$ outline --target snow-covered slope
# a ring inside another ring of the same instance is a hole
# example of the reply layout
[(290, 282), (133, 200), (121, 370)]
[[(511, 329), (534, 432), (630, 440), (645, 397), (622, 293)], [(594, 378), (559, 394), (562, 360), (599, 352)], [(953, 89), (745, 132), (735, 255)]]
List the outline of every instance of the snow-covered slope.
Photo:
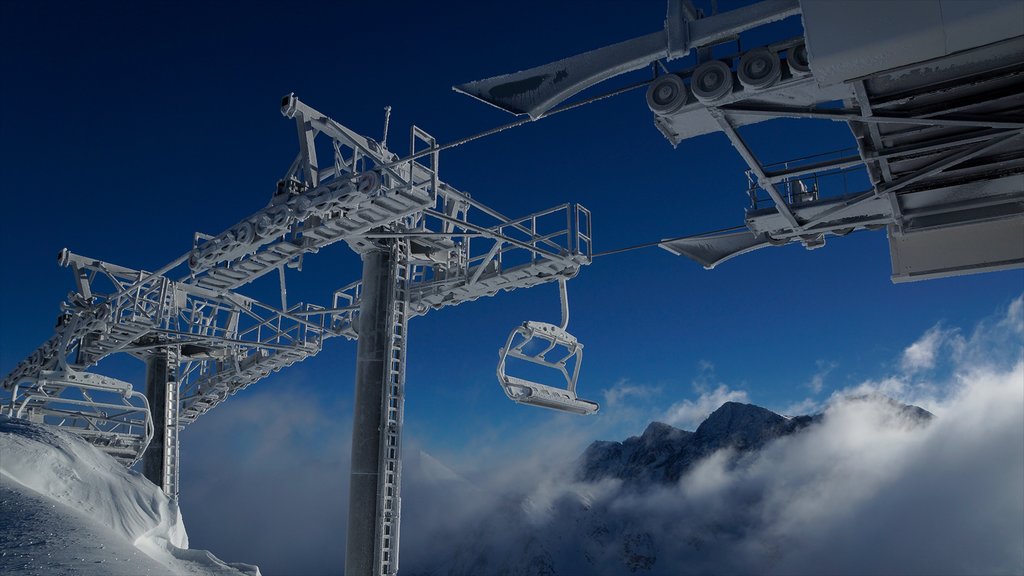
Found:
[(226, 564), (205, 551), (189, 550), (187, 534), (176, 504), (170, 502), (156, 486), (72, 434), (27, 421), (0, 416), (0, 574), (32, 574), (135, 575), (140, 574), (259, 575), (258, 567), (242, 564)]

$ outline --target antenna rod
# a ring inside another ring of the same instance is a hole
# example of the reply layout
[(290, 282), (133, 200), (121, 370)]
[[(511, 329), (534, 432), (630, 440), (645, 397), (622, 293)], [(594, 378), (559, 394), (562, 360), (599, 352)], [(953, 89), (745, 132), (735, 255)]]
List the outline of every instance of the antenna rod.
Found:
[(387, 149), (387, 141), (389, 129), (390, 116), (392, 110), (391, 106), (385, 106), (384, 111), (385, 111), (384, 126), (383, 131), (382, 144), (383, 148)]

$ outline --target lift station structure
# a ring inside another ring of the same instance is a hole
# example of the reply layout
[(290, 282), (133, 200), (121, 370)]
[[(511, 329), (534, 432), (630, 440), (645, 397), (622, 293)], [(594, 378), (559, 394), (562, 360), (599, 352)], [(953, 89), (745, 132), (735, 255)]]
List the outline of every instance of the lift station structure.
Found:
[[(647, 85), (646, 99), (656, 127), (672, 145), (710, 133), (723, 132), (748, 166), (746, 191), (750, 201), (742, 231), (665, 240), (660, 246), (710, 268), (735, 256), (765, 247), (799, 243), (811, 250), (824, 246), (827, 236), (842, 236), (857, 230), (887, 229), (893, 281), (899, 282), (1024, 267), (1024, 3), (1017, 1), (891, 0), (884, 3), (855, 0), (765, 0), (733, 11), (706, 16), (688, 0), (670, 0), (663, 30), (524, 71), (460, 85), (455, 89), (511, 113), (537, 118), (580, 91), (627, 72), (651, 67), (655, 76)], [(817, 119), (848, 124), (852, 138), (848, 148), (768, 165), (761, 162), (738, 131), (740, 127), (779, 118)], [(802, 19), (804, 34), (749, 48), (741, 46), (740, 32), (796, 15)], [(843, 184), (857, 172), (866, 177), (864, 189), (851, 191)], [(677, 70), (668, 68), (674, 59), (684, 62)]]
[[(570, 203), (511, 219), (439, 179), (440, 143), (415, 125), (410, 131), (408, 156), (400, 157), (387, 146), (387, 119), (381, 142), (356, 133), (288, 94), (280, 111), (296, 123), (300, 152), (277, 185), (268, 205), (217, 235), (198, 234), (184, 255), (152, 271), (125, 267), (63, 250), (57, 260), (73, 272), (75, 287), (61, 307), (54, 335), (5, 375), (3, 413), (69, 429), (126, 465), (142, 462), (143, 473), (173, 499), (178, 495), (179, 431), (242, 389), (320, 351), (327, 339), (358, 340), (346, 574), (395, 574), (398, 569), (406, 340), (409, 318), (505, 291), (558, 281), (562, 307), (561, 323), (528, 321), (513, 330), (499, 355), (497, 378), (506, 396), (519, 403), (590, 415), (600, 407), (576, 395), (583, 347), (568, 331), (567, 282), (594, 259), (590, 212)], [(629, 71), (651, 68), (654, 76), (643, 84), (656, 127), (671, 143), (722, 131), (747, 164), (745, 230), (654, 242), (711, 268), (728, 259), (767, 246), (800, 243), (810, 250), (855, 230), (887, 229), (894, 282), (1024, 267), (1024, 3), (891, 0), (885, 4), (852, 0), (765, 0), (728, 12), (705, 15), (688, 0), (670, 0), (663, 30), (536, 68), (457, 86), (457, 90), (521, 116), (511, 127), (553, 114), (571, 96)], [(738, 129), (774, 118), (807, 118), (847, 123), (854, 139), (850, 148), (773, 165), (760, 162)], [(287, 302), (286, 273), (322, 249), (343, 241), (363, 258), (362, 279), (339, 288), (322, 305)], [(804, 34), (744, 50), (739, 34), (796, 15), (802, 18)], [(125, 353), (146, 364), (144, 391), (95, 370), (98, 361)], [(241, 291), (267, 273), (279, 276), (280, 303), (260, 302)], [(515, 361), (553, 369), (555, 384), (515, 375)], [(834, 184), (858, 170), (867, 188), (851, 192)], [(592, 98), (624, 93), (628, 86)]]
[[(400, 158), (382, 142), (361, 136), (288, 94), (281, 102), (281, 113), (296, 122), (300, 151), (266, 207), (216, 235), (196, 234), (190, 251), (154, 271), (129, 268), (62, 250), (57, 259), (74, 273), (75, 289), (61, 307), (55, 335), (17, 365), (2, 381), (10, 396), (3, 413), (69, 429), (129, 467), (141, 460), (143, 473), (173, 499), (178, 496), (179, 431), (239, 391), (280, 370), (320, 352), (327, 338), (358, 339), (346, 574), (397, 573), (400, 518), (401, 456), (408, 319), (501, 292), (560, 281), (564, 320), (568, 314), (565, 283), (592, 260), (590, 212), (580, 205), (564, 204), (516, 218), (507, 217), (439, 179), (439, 145), (426, 131), (411, 127), (408, 158)], [(575, 397), (581, 345), (560, 325), (528, 321), (514, 330), (498, 370), (502, 388), (516, 402), (583, 414), (596, 413), (598, 405)], [(287, 302), (286, 272), (323, 248), (342, 241), (363, 257), (363, 278), (336, 290), (326, 305)], [(128, 354), (146, 363), (145, 392), (90, 368), (113, 354)], [(260, 302), (239, 291), (260, 276), (277, 273), (280, 280), (280, 305)], [(507, 374), (505, 355), (555, 370), (554, 385)], [(333, 153), (325, 163), (317, 153), (318, 146)], [(525, 341), (540, 341), (540, 353), (535, 345), (524, 351)]]

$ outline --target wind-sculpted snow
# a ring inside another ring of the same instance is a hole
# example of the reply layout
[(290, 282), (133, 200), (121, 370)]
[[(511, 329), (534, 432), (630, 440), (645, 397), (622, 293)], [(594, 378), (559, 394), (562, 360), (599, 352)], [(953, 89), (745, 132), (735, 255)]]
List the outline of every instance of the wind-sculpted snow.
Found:
[(163, 538), (173, 546), (188, 548), (187, 536), (176, 507), (172, 506), (158, 488), (73, 435), (22, 420), (0, 416), (0, 451), (3, 455), (1, 466), (3, 475), (43, 495), (81, 511), (133, 542), (143, 537)]
[(73, 434), (23, 420), (0, 416), (0, 479), (2, 483), (3, 514), (0, 520), (0, 542), (4, 543), (0, 564), (3, 574), (98, 574), (183, 573), (199, 575), (216, 574), (259, 574), (258, 567), (241, 564), (228, 565), (205, 551), (188, 550), (188, 538), (177, 505), (167, 499), (160, 489)]

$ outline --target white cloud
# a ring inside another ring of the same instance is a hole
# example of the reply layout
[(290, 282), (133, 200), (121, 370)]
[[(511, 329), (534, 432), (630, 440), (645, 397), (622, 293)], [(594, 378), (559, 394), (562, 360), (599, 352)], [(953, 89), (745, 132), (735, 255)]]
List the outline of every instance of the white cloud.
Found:
[(746, 403), (750, 401), (746, 391), (729, 389), (725, 384), (720, 384), (715, 388), (704, 392), (695, 400), (687, 399), (672, 405), (665, 413), (662, 418), (665, 423), (688, 430), (693, 430), (715, 410), (724, 403), (729, 401)]
[[(492, 491), (489, 502), (473, 501), (476, 518), (445, 534), (403, 533), (403, 543), (418, 560), (407, 569), (441, 573), (554, 572), (618, 574), (634, 571), (664, 574), (739, 573), (792, 574), (995, 574), (1024, 573), (1024, 491), (1024, 331), (1013, 303), (1002, 317), (978, 324), (969, 337), (950, 347), (953, 368), (947, 380), (929, 381), (903, 373), (850, 387), (841, 394), (881, 392), (922, 403), (938, 417), (922, 427), (886, 401), (842, 402), (837, 394), (821, 422), (805, 432), (777, 440), (761, 451), (738, 458), (727, 450), (713, 455), (690, 470), (679, 483), (643, 491), (622, 488), (616, 481), (576, 484), (544, 462), (507, 462), (501, 475), (517, 479)], [(701, 398), (680, 402), (669, 410), (673, 420), (694, 422), (725, 400), (746, 400), (746, 393), (708, 384), (708, 370), (702, 370)], [(451, 542), (443, 552), (436, 544)]]
[(437, 533), (403, 532), (403, 543), (418, 560), (407, 565), (408, 570), (441, 573), (538, 573), (549, 568), (554, 573), (622, 574), (633, 571), (657, 574), (753, 573), (764, 574), (1009, 574), (1024, 571), (1024, 492), (1024, 386), (1024, 362), (1014, 366), (974, 371), (943, 399), (937, 418), (923, 427), (904, 417), (897, 407), (881, 401), (845, 402), (830, 406), (823, 421), (808, 432), (780, 439), (759, 452), (738, 459), (728, 451), (718, 452), (691, 469), (678, 483), (641, 491), (623, 488), (616, 481), (582, 485), (536, 467), (530, 482), (492, 494), (489, 504), (471, 503), (479, 516), (444, 536), (444, 551), (437, 546)]
[[(613, 430), (644, 425), (649, 418), (635, 406), (659, 389), (620, 381), (604, 393), (605, 404), (622, 406), (591, 418), (553, 417), (540, 426), (509, 425), (484, 432), (454, 467), (477, 488), (455, 488), (426, 476), (410, 460), (404, 481), (402, 548), (403, 571), (418, 573), (491, 574), (513, 566), (530, 566), (529, 574), (550, 566), (560, 573), (622, 574), (634, 570), (657, 574), (720, 573), (821, 573), (1018, 574), (1024, 572), (1024, 492), (1024, 321), (1020, 297), (998, 315), (962, 333), (949, 329), (931, 349), (949, 353), (951, 371), (942, 381), (928, 371), (900, 372), (833, 393), (833, 401), (847, 394), (883, 393), (924, 407), (938, 416), (928, 427), (911, 427), (885, 403), (835, 403), (814, 430), (773, 442), (760, 453), (737, 459), (720, 451), (691, 470), (680, 483), (643, 492), (624, 489), (616, 480), (582, 484), (571, 479), (573, 460), (593, 438), (624, 438)], [(320, 406), (295, 392), (282, 405), (280, 388), (239, 397), (217, 409), (225, 412), (195, 425), (213, 427), (184, 438), (185, 519), (195, 543), (228, 558), (264, 564), (267, 573), (338, 573), (342, 568), (349, 418), (344, 407)], [(725, 401), (748, 402), (747, 393), (716, 382), (712, 365), (704, 362), (692, 384), (698, 397), (673, 404), (663, 415), (667, 422), (691, 429)], [(818, 411), (817, 401), (811, 397), (786, 409), (790, 415)], [(415, 444), (406, 443), (405, 456), (415, 453)], [(624, 555), (636, 562), (624, 567)]]
[(1024, 334), (1024, 293), (1012, 301), (1008, 307), (1005, 315), (999, 322), (997, 326), (1001, 329), (1007, 330), (1018, 335)]
[(698, 364), (698, 370), (691, 382), (692, 389), (700, 395), (695, 399), (685, 399), (674, 403), (666, 410), (660, 414), (654, 415), (656, 420), (687, 430), (693, 430), (715, 410), (724, 403), (730, 401), (748, 403), (749, 399), (747, 392), (740, 390), (735, 390), (717, 380), (714, 364), (706, 360), (700, 360)]
[(817, 370), (807, 385), (815, 395), (823, 390), (825, 379), (838, 365), (836, 362), (827, 361), (819, 359), (816, 363), (817, 367)]
[(341, 573), (344, 563), (351, 420), (348, 407), (318, 399), (296, 384), (280, 380), (242, 392), (217, 408), (215, 416), (198, 420), (182, 432), (181, 492), (180, 505), (191, 543), (194, 547), (215, 550), (222, 559), (258, 564), (264, 574), (293, 574), (324, 575)]
[(791, 416), (808, 415), (821, 412), (824, 408), (823, 404), (813, 398), (806, 398), (800, 401), (792, 403), (777, 411), (780, 415)]
[(632, 397), (642, 400), (661, 394), (662, 389), (659, 387), (648, 386), (633, 384), (627, 379), (623, 378), (618, 381), (610, 388), (603, 391), (604, 402), (603, 409), (608, 409), (616, 407), (622, 404), (625, 399)]
[(940, 324), (936, 324), (922, 335), (919, 339), (904, 350), (900, 365), (905, 374), (911, 374), (931, 370), (935, 367), (943, 351), (947, 352), (947, 356), (953, 357), (961, 352), (965, 344), (957, 328), (943, 329)]

